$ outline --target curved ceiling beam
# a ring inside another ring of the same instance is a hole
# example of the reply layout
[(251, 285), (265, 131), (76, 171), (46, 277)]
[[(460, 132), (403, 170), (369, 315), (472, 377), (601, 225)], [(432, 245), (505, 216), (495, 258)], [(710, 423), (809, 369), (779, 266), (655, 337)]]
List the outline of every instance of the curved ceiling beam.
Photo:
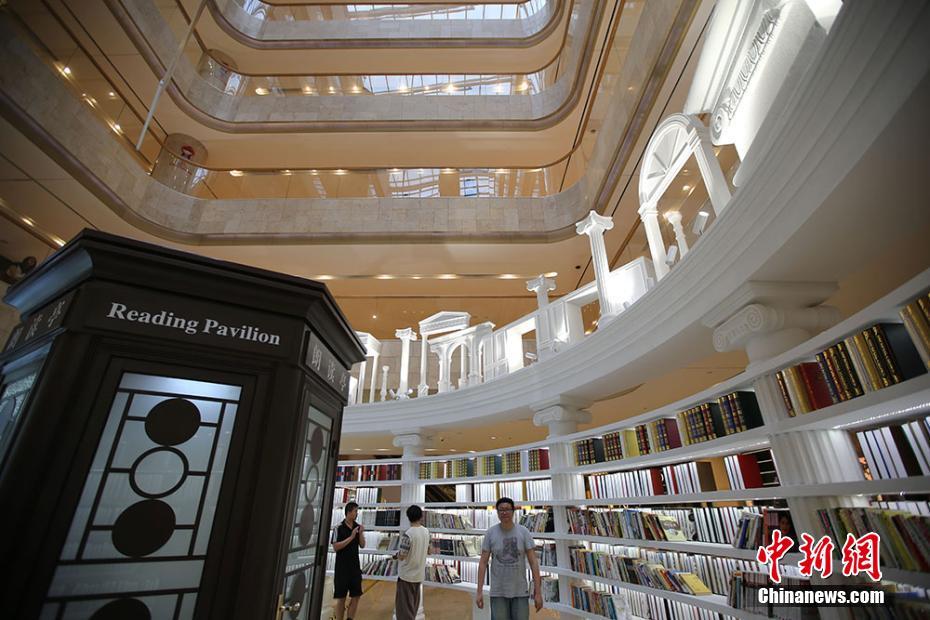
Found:
[[(549, 20), (537, 31), (525, 37), (428, 37), (424, 36), (412, 37), (366, 37), (363, 33), (353, 38), (281, 39), (264, 39), (248, 35), (234, 25), (224, 11), (217, 6), (216, 0), (208, 0), (207, 7), (216, 24), (229, 36), (242, 44), (255, 49), (267, 50), (274, 49), (357, 49), (462, 48), (479, 47), (502, 48), (528, 48), (539, 44), (550, 36), (558, 27), (571, 0), (550, 0), (556, 3), (555, 10), (551, 10)], [(463, 20), (452, 24), (469, 21)]]

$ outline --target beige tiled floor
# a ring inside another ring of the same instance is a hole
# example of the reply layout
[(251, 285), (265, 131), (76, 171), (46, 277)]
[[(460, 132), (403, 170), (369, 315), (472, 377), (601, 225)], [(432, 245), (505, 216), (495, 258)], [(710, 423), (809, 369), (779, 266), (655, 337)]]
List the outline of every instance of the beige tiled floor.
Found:
[[(473, 596), (466, 593), (452, 590), (426, 587), (424, 591), (424, 615), (427, 620), (466, 620), (472, 617)], [(363, 584), (363, 594), (355, 620), (391, 620), (394, 607), (395, 585), (390, 582), (365, 580)], [(332, 613), (332, 580), (327, 576), (324, 594), (322, 620), (329, 620)], [(548, 610), (544, 610), (536, 615), (531, 606), (530, 618), (541, 620), (558, 618), (558, 613)]]

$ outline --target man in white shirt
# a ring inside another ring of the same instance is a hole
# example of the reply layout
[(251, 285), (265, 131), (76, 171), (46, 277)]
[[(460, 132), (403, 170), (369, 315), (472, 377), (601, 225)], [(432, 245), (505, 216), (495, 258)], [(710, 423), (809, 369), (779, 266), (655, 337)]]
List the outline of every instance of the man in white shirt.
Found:
[(430, 544), (430, 533), (421, 523), (423, 512), (419, 506), (413, 505), (407, 508), (406, 513), (410, 526), (402, 536), (397, 557), (399, 559), (397, 584), (395, 602), (395, 612), (396, 620), (415, 620), (420, 603), (421, 591), (421, 584), (425, 577), (426, 560)]

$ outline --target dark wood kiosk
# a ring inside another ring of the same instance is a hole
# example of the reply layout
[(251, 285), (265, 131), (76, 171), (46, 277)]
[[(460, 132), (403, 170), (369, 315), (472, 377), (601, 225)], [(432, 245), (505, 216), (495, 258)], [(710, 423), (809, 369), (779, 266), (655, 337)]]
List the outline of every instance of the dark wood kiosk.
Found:
[(9, 291), (5, 299), (24, 316), (0, 355), (0, 517), (3, 525), (0, 551), (5, 571), (0, 602), (3, 618), (79, 618), (137, 620), (319, 618), (332, 507), (335, 466), (350, 365), (363, 359), (362, 346), (323, 284), (176, 251), (86, 230)]

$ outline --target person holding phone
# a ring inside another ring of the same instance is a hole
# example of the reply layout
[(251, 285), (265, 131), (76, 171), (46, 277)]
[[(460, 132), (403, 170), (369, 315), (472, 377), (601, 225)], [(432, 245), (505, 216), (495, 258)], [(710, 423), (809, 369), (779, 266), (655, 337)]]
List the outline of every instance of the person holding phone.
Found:
[[(336, 620), (351, 620), (355, 617), (362, 592), (362, 575), (359, 557), (359, 548), (365, 546), (364, 527), (356, 522), (358, 511), (358, 503), (349, 501), (344, 508), (345, 518), (337, 528), (335, 540), (333, 548), (336, 554), (334, 576), (334, 595)], [(345, 599), (348, 595), (350, 600), (347, 608)]]

